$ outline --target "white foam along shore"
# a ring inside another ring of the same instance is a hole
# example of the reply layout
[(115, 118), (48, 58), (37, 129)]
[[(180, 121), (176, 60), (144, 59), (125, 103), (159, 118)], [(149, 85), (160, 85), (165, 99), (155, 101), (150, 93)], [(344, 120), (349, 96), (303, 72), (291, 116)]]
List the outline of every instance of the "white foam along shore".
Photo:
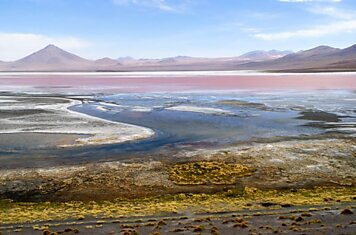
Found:
[(203, 113), (207, 114), (222, 115), (234, 115), (234, 113), (230, 111), (217, 108), (202, 107), (185, 105), (177, 105), (179, 106), (174, 106), (166, 108), (168, 110), (176, 111), (191, 112)]
[[(64, 98), (45, 97), (47, 99), (58, 100), (62, 101), (44, 104), (42, 102), (34, 103), (27, 103), (19, 102), (18, 107), (12, 103), (6, 106), (4, 102), (0, 110), (42, 110), (46, 112), (38, 114), (31, 114), (20, 117), (0, 119), (0, 125), (1, 127), (0, 134), (19, 133), (33, 133), (66, 134), (76, 134), (82, 136), (75, 140), (75, 143), (68, 145), (58, 145), (58, 147), (69, 147), (91, 145), (97, 145), (119, 143), (147, 138), (154, 135), (154, 131), (148, 128), (129, 124), (115, 122), (95, 117), (67, 109), (71, 106), (82, 103), (80, 101)], [(39, 98), (43, 99), (44, 97), (27, 97), (33, 100)], [(10, 96), (5, 99), (9, 100)], [(0, 99), (5, 98), (0, 96)]]

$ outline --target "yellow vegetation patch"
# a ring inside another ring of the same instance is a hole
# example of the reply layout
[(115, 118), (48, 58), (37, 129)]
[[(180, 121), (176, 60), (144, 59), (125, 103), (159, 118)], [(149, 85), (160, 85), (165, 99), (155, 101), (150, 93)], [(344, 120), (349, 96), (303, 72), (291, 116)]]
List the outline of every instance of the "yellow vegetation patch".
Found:
[(224, 162), (211, 161), (207, 162), (195, 162), (175, 165), (170, 169), (169, 174), (169, 179), (178, 184), (185, 184), (183, 185), (192, 184), (234, 184), (239, 177), (249, 176), (253, 170), (245, 166), (238, 164), (229, 164)]
[[(98, 225), (104, 223), (103, 218), (119, 218), (123, 216), (132, 216), (155, 215), (167, 212), (181, 212), (183, 213), (187, 211), (195, 213), (216, 212), (228, 212), (242, 210), (246, 209), (246, 205), (250, 204), (249, 210), (266, 208), (261, 203), (266, 202), (277, 204), (273, 208), (280, 208), (283, 204), (300, 205), (330, 205), (333, 201), (346, 202), (353, 201), (356, 196), (356, 188), (352, 187), (330, 188), (322, 188), (290, 190), (263, 190), (252, 188), (246, 188), (237, 194), (233, 194), (229, 192), (214, 194), (183, 194), (169, 195), (137, 199), (127, 199), (111, 201), (91, 202), (79, 202), (51, 203), (47, 202), (37, 203), (17, 203), (6, 200), (0, 201), (0, 224), (4, 224), (32, 222), (73, 219), (77, 223), (82, 223), (82, 219), (94, 217), (98, 218)], [(35, 225), (32, 229), (37, 230), (49, 229), (46, 227)], [(324, 201), (325, 197), (332, 200)]]

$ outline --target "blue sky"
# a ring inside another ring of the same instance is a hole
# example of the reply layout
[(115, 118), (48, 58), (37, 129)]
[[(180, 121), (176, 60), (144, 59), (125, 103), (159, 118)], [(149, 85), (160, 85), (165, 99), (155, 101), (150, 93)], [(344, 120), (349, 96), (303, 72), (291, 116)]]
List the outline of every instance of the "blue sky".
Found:
[(248, 51), (273, 49), (298, 51), (320, 45), (328, 45), (336, 47), (346, 47), (356, 43), (356, 0), (350, 0), (0, 0), (0, 60), (8, 61), (20, 58), (51, 43), (90, 59), (97, 59), (103, 57), (117, 58), (123, 56), (132, 56), (138, 58), (156, 58), (182, 55), (212, 57), (235, 56)]

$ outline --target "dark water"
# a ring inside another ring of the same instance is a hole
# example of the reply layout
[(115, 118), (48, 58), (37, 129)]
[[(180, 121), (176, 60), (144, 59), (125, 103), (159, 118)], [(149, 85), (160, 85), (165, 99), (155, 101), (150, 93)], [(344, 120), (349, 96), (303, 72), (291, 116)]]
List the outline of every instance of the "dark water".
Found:
[[(0, 151), (0, 169), (5, 169), (21, 167), (40, 167), (62, 165), (68, 165), (80, 163), (117, 160), (136, 158), (152, 158), (187, 149), (206, 148), (220, 146), (227, 146), (240, 141), (247, 141), (254, 138), (267, 138), (279, 136), (285, 137), (317, 134), (325, 132), (324, 129), (305, 126), (308, 121), (297, 119), (302, 110), (322, 110), (337, 113), (348, 114), (348, 122), (354, 112), (353, 105), (356, 97), (353, 93), (323, 93), (317, 94), (302, 94), (298, 93), (292, 94), (261, 93), (185, 94), (124, 94), (96, 97), (95, 101), (71, 107), (71, 110), (110, 120), (143, 126), (153, 129), (156, 134), (149, 139), (128, 143), (60, 149), (53, 148), (35, 149), (14, 149), (14, 151)], [(229, 114), (211, 114), (168, 110), (167, 108), (179, 105), (212, 108), (225, 110)], [(262, 103), (267, 107), (262, 109), (250, 106), (241, 107), (237, 106), (221, 105), (217, 101), (230, 99)]]
[(256, 116), (232, 115), (218, 115), (201, 113), (178, 111), (162, 110), (160, 109), (147, 112), (141, 112), (126, 110), (118, 112), (103, 112), (96, 109), (98, 104), (94, 103), (93, 104), (74, 107), (71, 109), (73, 110), (110, 120), (144, 126), (153, 129), (157, 134), (154, 139), (155, 141), (160, 140), (165, 144), (167, 139), (173, 144), (177, 145), (195, 142), (209, 142), (215, 145), (224, 145), (239, 141), (244, 141), (254, 137), (295, 136), (302, 134), (306, 134), (317, 133), (317, 130), (302, 126), (305, 122), (300, 120), (295, 119), (298, 115), (297, 111), (279, 112), (253, 110)]

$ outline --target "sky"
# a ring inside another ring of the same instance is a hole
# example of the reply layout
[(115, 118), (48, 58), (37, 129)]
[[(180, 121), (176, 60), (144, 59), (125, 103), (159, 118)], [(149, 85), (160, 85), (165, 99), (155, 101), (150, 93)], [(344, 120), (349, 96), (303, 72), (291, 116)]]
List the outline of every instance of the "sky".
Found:
[(274, 49), (299, 51), (322, 45), (327, 45), (342, 48), (356, 44), (356, 0), (351, 0), (0, 0), (0, 60), (9, 61), (16, 60), (44, 47), (48, 44), (54, 44), (64, 49), (89, 59), (97, 59), (105, 57), (116, 58), (127, 56), (138, 58), (159, 58), (177, 56), (222, 57), (239, 55), (249, 51)]

